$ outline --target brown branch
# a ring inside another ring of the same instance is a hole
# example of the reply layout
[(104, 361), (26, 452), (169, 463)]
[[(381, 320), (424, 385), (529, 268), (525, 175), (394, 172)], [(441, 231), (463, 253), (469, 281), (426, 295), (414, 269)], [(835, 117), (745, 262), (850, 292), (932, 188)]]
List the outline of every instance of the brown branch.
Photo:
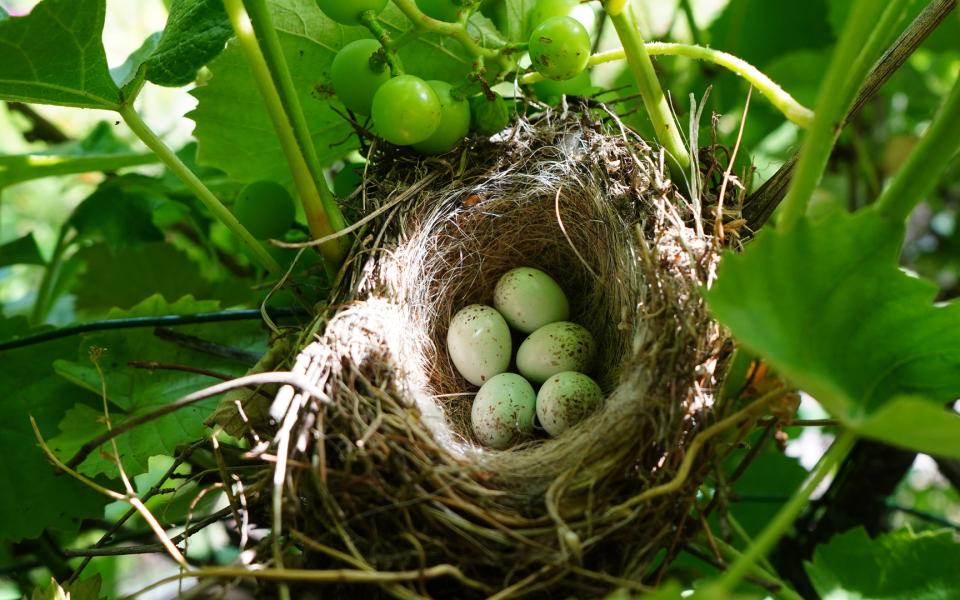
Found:
[(30, 142), (42, 141), (53, 144), (57, 144), (67, 142), (70, 138), (57, 126), (35, 111), (32, 107), (27, 104), (19, 102), (7, 102), (9, 110), (19, 113), (28, 119), (31, 125), (31, 129), (23, 133), (24, 139)]
[[(161, 553), (165, 551), (165, 546), (159, 542), (152, 544), (124, 546), (101, 547), (95, 546), (91, 548), (78, 550), (65, 549), (60, 552), (66, 557), (87, 557), (114, 556), (153, 553)], [(180, 534), (171, 538), (172, 544), (178, 544), (187, 538), (212, 524), (218, 522), (231, 515), (232, 511), (230, 507), (226, 507), (188, 527)], [(152, 533), (152, 531), (146, 531), (144, 535)]]
[(173, 343), (180, 346), (206, 354), (240, 362), (249, 365), (255, 364), (261, 358), (257, 354), (233, 348), (164, 327), (159, 327), (154, 330), (154, 335), (159, 338)]
[[(933, 0), (913, 21), (876, 63), (859, 92), (841, 126), (846, 126), (864, 105), (875, 96), (878, 91), (957, 5), (957, 0)], [(777, 172), (744, 201), (743, 216), (747, 221), (749, 230), (755, 232), (767, 221), (784, 198), (792, 178), (798, 155), (794, 155), (783, 164)]]

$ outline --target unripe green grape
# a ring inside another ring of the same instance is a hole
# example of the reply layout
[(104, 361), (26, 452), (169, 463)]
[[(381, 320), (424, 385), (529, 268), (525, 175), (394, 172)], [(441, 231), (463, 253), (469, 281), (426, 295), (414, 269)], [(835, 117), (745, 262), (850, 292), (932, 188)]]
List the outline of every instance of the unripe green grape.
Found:
[(463, 8), (451, 0), (416, 0), (417, 7), (425, 14), (430, 17), (441, 21), (450, 22), (454, 22), (458, 21), (458, 12)]
[(571, 16), (552, 17), (535, 27), (529, 39), (529, 52), (534, 68), (546, 78), (556, 80), (564, 80), (573, 78), (585, 69), (589, 61), (591, 46), (589, 34), (584, 26)]
[(550, 18), (560, 16), (570, 16), (580, 3), (579, 0), (537, 0), (529, 16), (529, 21), (531, 29)]
[(590, 72), (585, 70), (573, 78), (567, 80), (559, 81), (547, 79), (534, 83), (532, 87), (537, 97), (541, 100), (551, 104), (556, 102), (562, 96), (582, 96), (589, 95), (593, 90), (591, 81)]
[(482, 135), (489, 136), (500, 132), (510, 123), (510, 111), (504, 98), (496, 93), (492, 101), (483, 94), (469, 98), (472, 129)]
[(470, 113), (470, 105), (466, 100), (454, 97), (452, 93), (453, 87), (447, 82), (436, 80), (426, 82), (432, 87), (440, 102), (441, 110), (440, 122), (436, 130), (426, 140), (413, 144), (413, 148), (424, 154), (441, 154), (449, 151), (465, 138), (469, 131), (471, 118)]
[(335, 22), (346, 25), (359, 25), (361, 15), (367, 11), (373, 11), (376, 15), (383, 11), (389, 0), (316, 0), (317, 4), (322, 12), (328, 17)]
[(361, 115), (370, 115), (373, 98), (379, 87), (390, 79), (391, 74), (385, 63), (375, 64), (373, 57), (383, 48), (379, 41), (372, 39), (360, 39), (352, 42), (341, 48), (334, 58), (331, 67), (331, 82), (337, 96), (347, 108)]
[(441, 105), (436, 93), (427, 82), (413, 75), (400, 75), (383, 84), (375, 94), (371, 112), (375, 131), (388, 142), (398, 145), (409, 145), (426, 140), (438, 129), (441, 119)]
[(242, 189), (233, 206), (233, 211), (238, 221), (257, 239), (279, 238), (291, 228), (295, 218), (295, 209), (292, 197), (283, 186), (271, 181), (259, 181), (247, 185)]

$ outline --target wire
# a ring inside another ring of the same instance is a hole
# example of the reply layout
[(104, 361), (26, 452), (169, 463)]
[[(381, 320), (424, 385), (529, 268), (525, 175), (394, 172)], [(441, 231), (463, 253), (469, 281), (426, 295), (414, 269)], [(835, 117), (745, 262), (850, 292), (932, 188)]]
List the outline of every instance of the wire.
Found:
[[(149, 327), (172, 326), (217, 322), (252, 320), (261, 319), (260, 309), (233, 310), (179, 315), (169, 315), (149, 317), (136, 317), (93, 321), (52, 330), (0, 343), (0, 351), (24, 347), (85, 333), (101, 331)], [(297, 308), (267, 308), (267, 314), (272, 318), (308, 316), (308, 311)]]

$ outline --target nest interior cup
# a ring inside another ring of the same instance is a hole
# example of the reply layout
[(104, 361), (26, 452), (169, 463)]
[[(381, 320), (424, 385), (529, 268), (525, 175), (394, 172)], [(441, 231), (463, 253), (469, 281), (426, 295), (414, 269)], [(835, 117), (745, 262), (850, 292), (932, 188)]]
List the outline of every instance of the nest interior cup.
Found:
[[(707, 416), (716, 384), (715, 367), (723, 340), (698, 294), (715, 263), (714, 247), (697, 222), (697, 210), (682, 201), (662, 171), (662, 158), (641, 140), (611, 133), (602, 124), (575, 118), (522, 123), (479, 155), (492, 157), (453, 176), (442, 166), (401, 164), (394, 172), (416, 175), (400, 183), (385, 172), (367, 192), (386, 207), (378, 230), (354, 256), (355, 267), (321, 336), (301, 353), (296, 368), (326, 390), (328, 398), (302, 411), (299, 447), (317, 464), (314, 484), (301, 494), (324, 509), (294, 511), (307, 528), (325, 539), (348, 524), (353, 547), (362, 548), (376, 568), (415, 568), (453, 560), (469, 580), (493, 591), (565, 562), (627, 577), (638, 577), (684, 510), (674, 495), (631, 506), (631, 497), (674, 476), (685, 444)], [(535, 438), (501, 452), (476, 444), (468, 422), (474, 388), (455, 371), (445, 348), (446, 327), (455, 312), (469, 303), (491, 303), (494, 286), (504, 272), (519, 265), (540, 268), (555, 278), (571, 299), (571, 317), (593, 333), (599, 345), (594, 375), (607, 395), (599, 411), (556, 438)], [(690, 498), (697, 486), (693, 481), (678, 493)], [(419, 550), (402, 538), (411, 535), (419, 540)]]

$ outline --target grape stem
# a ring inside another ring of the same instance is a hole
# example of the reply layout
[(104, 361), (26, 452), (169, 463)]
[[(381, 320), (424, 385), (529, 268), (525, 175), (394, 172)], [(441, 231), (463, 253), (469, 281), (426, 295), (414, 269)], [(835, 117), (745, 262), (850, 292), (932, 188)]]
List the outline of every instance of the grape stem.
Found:
[(239, 238), (253, 261), (272, 275), (276, 275), (282, 273), (282, 268), (261, 243), (255, 239), (233, 214), (149, 127), (135, 110), (131, 104), (124, 104), (117, 112), (134, 133), (197, 197), (214, 216)]
[[(265, 0), (224, 0), (224, 4), (241, 48), (250, 67), (262, 99), (272, 122), (292, 175), (294, 183), (304, 208), (311, 234), (314, 238), (327, 237), (345, 226), (344, 218), (327, 184), (315, 150), (296, 90)], [(328, 262), (335, 266), (343, 260), (344, 248), (338, 238), (320, 247), (321, 252)]]
[[(747, 62), (731, 54), (706, 47), (679, 43), (649, 42), (644, 44), (648, 54), (652, 56), (662, 55), (679, 56), (705, 61), (725, 68), (744, 78), (765, 97), (792, 122), (805, 129), (810, 127), (814, 116), (812, 111), (801, 104), (780, 86), (761, 71)], [(592, 66), (623, 59), (627, 56), (623, 48), (619, 48), (594, 54), (588, 64)], [(524, 84), (534, 83), (544, 78), (538, 73), (532, 71), (519, 80)]]
[[(833, 148), (839, 135), (844, 116), (862, 82), (896, 22), (892, 15), (899, 15), (906, 0), (893, 0), (887, 4), (870, 0), (857, 0), (848, 16), (820, 89), (815, 107), (815, 118), (806, 133), (792, 181), (781, 210), (779, 222), (786, 229), (805, 215), (808, 204), (828, 163)], [(878, 19), (883, 10), (883, 17)]]
[(690, 161), (688, 151), (656, 74), (651, 60), (631, 12), (628, 0), (605, 3), (605, 7), (621, 42), (628, 65), (633, 74), (658, 140), (680, 169), (685, 170), (689, 167)]
[(477, 43), (468, 32), (467, 27), (464, 23), (450, 23), (431, 18), (422, 12), (417, 6), (414, 0), (391, 0), (394, 4), (411, 22), (416, 29), (438, 33), (455, 39), (463, 45), (466, 50), (476, 58), (494, 58), (500, 56), (500, 51), (496, 49), (486, 48)]
[(901, 221), (906, 219), (915, 206), (932, 190), (960, 149), (960, 79), (958, 79), (936, 117), (904, 164), (875, 204), (876, 210), (893, 219)]
[(760, 558), (766, 555), (786, 532), (795, 520), (821, 482), (839, 465), (849, 452), (856, 440), (856, 434), (848, 429), (842, 431), (800, 488), (778, 512), (762, 531), (746, 549), (720, 577), (714, 585), (720, 590), (730, 592), (751, 569)]
[(374, 36), (380, 43), (383, 48), (383, 52), (386, 62), (390, 69), (391, 73), (394, 77), (405, 73), (401, 60), (396, 51), (398, 44), (393, 41), (389, 33), (378, 21), (375, 14), (372, 10), (364, 12), (361, 16), (360, 21)]

